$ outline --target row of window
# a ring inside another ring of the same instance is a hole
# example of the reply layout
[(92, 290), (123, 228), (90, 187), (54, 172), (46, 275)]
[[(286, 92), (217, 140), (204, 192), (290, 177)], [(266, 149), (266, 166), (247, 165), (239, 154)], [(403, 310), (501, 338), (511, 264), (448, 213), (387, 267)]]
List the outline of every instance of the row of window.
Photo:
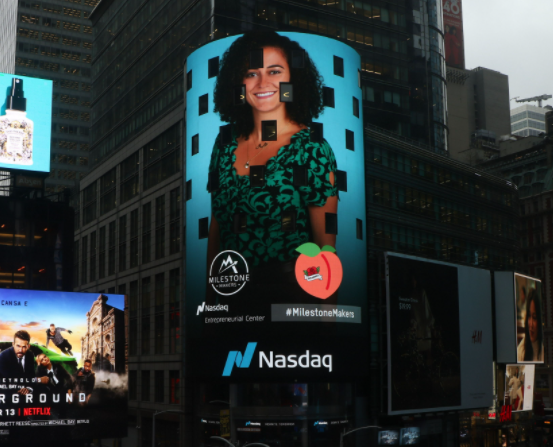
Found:
[(62, 21), (46, 17), (42, 17), (42, 21), (40, 16), (26, 13), (19, 14), (19, 21), (22, 23), (34, 25), (41, 25), (45, 27), (52, 28), (74, 32), (84, 32), (90, 34), (93, 32), (90, 26), (86, 26), (73, 22)]
[(84, 97), (66, 94), (59, 93), (55, 93), (51, 96), (54, 103), (61, 102), (66, 104), (79, 105), (82, 107), (90, 107), (90, 101), (88, 97)]
[[(60, 14), (75, 18), (81, 18), (88, 19), (90, 12), (86, 11), (54, 4), (48, 2), (33, 0), (20, 0), (19, 5), (20, 7), (38, 10), (42, 9), (44, 11), (49, 13)], [(85, 0), (85, 6), (91, 6), (91, 4), (96, 2), (99, 0), (89, 1)]]
[(435, 221), (460, 227), (493, 234), (494, 236), (511, 238), (515, 238), (515, 226), (513, 220), (499, 220), (496, 215), (485, 210), (469, 206), (463, 203), (457, 203), (430, 193), (401, 185), (374, 179), (370, 184), (369, 196), (373, 198), (371, 202), (391, 208), (409, 212), (420, 215)]
[[(83, 202), (85, 206), (83, 210), (83, 226), (95, 219), (97, 215), (101, 216), (115, 208), (117, 195), (116, 186), (118, 183), (120, 187), (119, 199), (121, 204), (126, 202), (139, 193), (140, 187), (140, 156), (142, 152), (143, 164), (142, 172), (143, 178), (142, 184), (145, 191), (171, 177), (181, 170), (181, 159), (180, 140), (181, 124), (177, 123), (124, 160), (119, 166), (119, 180), (117, 184), (117, 166), (83, 190)], [(98, 183), (100, 184), (100, 211), (98, 215), (96, 203), (97, 199), (96, 191)]]
[(513, 135), (525, 137), (532, 136), (539, 136), (539, 135), (544, 133), (544, 131), (526, 128), (526, 129), (514, 132), (513, 131)]
[(526, 119), (513, 124), (511, 124), (511, 128), (512, 132), (528, 127), (536, 129), (543, 131), (545, 131), (545, 122), (543, 121), (538, 121), (530, 119)]
[(81, 67), (70, 66), (63, 64), (48, 62), (44, 61), (40, 61), (33, 59), (18, 57), (16, 59), (16, 66), (25, 69), (37, 69), (56, 72), (67, 75), (90, 77), (90, 69), (81, 68)]
[(511, 115), (511, 123), (515, 123), (523, 119), (529, 118), (532, 119), (542, 122), (544, 121), (545, 114), (539, 113), (532, 111), (526, 111)]
[(40, 39), (51, 42), (58, 43), (69, 46), (83, 46), (83, 48), (90, 49), (93, 47), (91, 42), (69, 36), (66, 36), (59, 34), (45, 31), (41, 32), (37, 30), (20, 27), (18, 29), (17, 36), (20, 37), (32, 39)]
[[(53, 107), (52, 110), (52, 118), (59, 118), (67, 120), (79, 120), (85, 122), (90, 121), (90, 112), (80, 112), (77, 110), (63, 108)], [(64, 126), (56, 124), (52, 124), (52, 132), (71, 133), (69, 132), (64, 132), (59, 129)], [(86, 129), (84, 134), (88, 135), (88, 128), (83, 128), (80, 129)]]
[(43, 56), (65, 59), (80, 62), (91, 63), (91, 54), (88, 54), (75, 51), (71, 51), (64, 48), (59, 48), (48, 46), (39, 45), (34, 43), (19, 42), (17, 48), (17, 52), (24, 52), (34, 54), (39, 54)]
[(476, 174), (474, 178), (467, 175), (436, 166), (405, 155), (394, 150), (367, 142), (365, 143), (366, 159), (369, 163), (385, 166), (391, 169), (411, 174), (428, 181), (462, 191), (471, 193), (476, 196), (509, 207), (513, 205), (515, 193), (507, 190), (507, 186), (503, 189), (495, 188), (478, 180)]
[(458, 238), (432, 231), (428, 231), (395, 224), (386, 223), (381, 220), (369, 220), (369, 226), (372, 230), (369, 235), (369, 246), (381, 249), (407, 253), (450, 262), (504, 269), (512, 269), (516, 266), (513, 254), (514, 250), (504, 250), (493, 247), (484, 246)]
[(88, 152), (89, 148), (89, 143), (84, 143), (77, 141), (71, 141), (63, 140), (55, 138), (52, 138), (52, 149), (55, 150), (55, 148), (63, 149), (67, 150)]
[[(81, 237), (80, 241), (75, 242), (75, 254), (80, 247), (81, 259), (75, 258), (75, 283), (83, 285), (124, 271), (179, 252), (181, 248), (181, 223), (180, 214), (181, 204), (180, 187), (169, 192), (169, 203), (167, 207), (165, 195), (161, 195), (153, 201), (142, 205), (141, 210), (137, 208), (122, 216)], [(114, 199), (114, 189), (106, 184), (100, 202), (100, 207), (106, 208), (111, 206)], [(83, 215), (87, 214), (90, 206), (95, 206), (95, 201), (83, 193)], [(169, 232), (167, 241), (167, 228)], [(80, 273), (78, 265), (80, 261)]]
[[(61, 179), (65, 180), (78, 181), (84, 178), (86, 174), (85, 172), (79, 172), (74, 170), (64, 169), (58, 169), (52, 168), (50, 171), (49, 179)], [(64, 186), (66, 187), (61, 187), (55, 192), (59, 192), (68, 186)]]
[(54, 163), (71, 165), (88, 166), (88, 157), (79, 157), (71, 155), (51, 153), (51, 162)]
[[(180, 373), (177, 369), (168, 371), (168, 384), (165, 379), (166, 375), (166, 371), (162, 370), (157, 370), (153, 371), (147, 370), (129, 370), (128, 375), (128, 386), (129, 400), (133, 401), (138, 400), (145, 402), (153, 401), (159, 403), (180, 404), (181, 387), (180, 384)], [(140, 398), (138, 394), (138, 384), (140, 376)], [(151, 395), (152, 391), (152, 381), (154, 386), (153, 391), (153, 400)]]

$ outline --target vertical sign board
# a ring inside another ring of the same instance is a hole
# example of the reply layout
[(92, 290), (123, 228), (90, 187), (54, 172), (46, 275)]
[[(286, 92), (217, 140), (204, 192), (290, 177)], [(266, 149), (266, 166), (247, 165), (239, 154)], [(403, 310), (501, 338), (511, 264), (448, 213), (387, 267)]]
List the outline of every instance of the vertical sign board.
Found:
[(0, 289), (0, 443), (30, 445), (38, 439), (49, 442), (121, 437), (125, 437), (127, 432), (127, 377), (126, 373), (124, 295)]
[(462, 14), (462, 0), (443, 0), (443, 16), (445, 39), (445, 53), (447, 65), (461, 69), (465, 69), (464, 46), (464, 36)]
[(494, 272), (495, 292), (497, 362), (502, 363), (544, 363), (544, 346), (543, 323), (544, 319), (543, 310), (542, 285), (539, 279), (512, 272)]
[(366, 335), (366, 257), (364, 169), (361, 92), (359, 81), (360, 57), (354, 49), (333, 39), (304, 33), (278, 33), (266, 31), (225, 38), (205, 45), (189, 56), (186, 65), (186, 238), (187, 374), (203, 378), (262, 378), (311, 376), (327, 378), (366, 374), (366, 355), (359, 350)]
[(23, 76), (0, 73), (0, 169), (46, 173), (50, 173), (50, 155), (52, 111), (52, 81)]
[(416, 412), (490, 407), (493, 397), (493, 360), (491, 294), (491, 280), (489, 271), (475, 268), (444, 263), (403, 255), (387, 253), (388, 344), (389, 414), (404, 414)]
[(522, 365), (516, 364), (506, 366), (505, 389), (505, 405), (510, 405), (512, 408), (512, 412), (527, 411), (533, 410), (535, 370), (535, 365)]

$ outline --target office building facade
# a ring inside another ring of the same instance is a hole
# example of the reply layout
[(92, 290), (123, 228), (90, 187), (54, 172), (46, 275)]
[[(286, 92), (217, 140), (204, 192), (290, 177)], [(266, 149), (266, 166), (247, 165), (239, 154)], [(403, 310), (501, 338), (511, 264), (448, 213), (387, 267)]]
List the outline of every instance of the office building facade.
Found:
[(518, 136), (526, 137), (531, 136), (538, 136), (546, 131), (545, 117), (546, 113), (552, 110), (550, 106), (540, 107), (527, 104), (515, 108), (510, 111), (511, 126), (512, 134)]
[[(51, 152), (51, 172), (45, 183), (46, 194), (61, 192), (64, 188), (78, 189), (78, 183), (88, 171), (91, 96), (91, 81), (92, 27), (88, 19), (91, 12), (100, 0), (82, 0), (69, 2), (62, 0), (22, 0), (17, 2), (18, 8), (16, 20), (17, 34), (17, 45), (15, 55), (15, 74), (53, 80), (53, 106)], [(73, 200), (78, 198), (78, 194), (74, 194)]]
[(509, 95), (508, 76), (493, 70), (481, 67), (471, 70), (464, 70), (452, 67), (447, 67), (448, 93), (448, 122), (450, 142), (450, 154), (452, 158), (473, 165), (498, 154), (500, 139), (511, 134), (509, 111)]

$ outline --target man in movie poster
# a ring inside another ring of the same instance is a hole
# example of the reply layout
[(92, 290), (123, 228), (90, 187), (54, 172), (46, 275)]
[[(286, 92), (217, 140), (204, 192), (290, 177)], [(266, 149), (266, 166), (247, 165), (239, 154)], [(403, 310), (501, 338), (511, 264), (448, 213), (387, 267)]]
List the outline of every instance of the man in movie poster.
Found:
[[(3, 290), (0, 294), (0, 427), (3, 441), (24, 443), (34, 439), (55, 440), (61, 437), (66, 440), (125, 436), (126, 426), (125, 420), (127, 383), (124, 352), (125, 337), (124, 324), (124, 296), (81, 293), (51, 292), (16, 290)], [(101, 371), (93, 371), (93, 362), (95, 358), (111, 362)], [(52, 321), (71, 329), (64, 338), (59, 334), (66, 329), (55, 326)]]
[(391, 362), (392, 410), (397, 411), (455, 406), (461, 404), (460, 373), (459, 302), (457, 269), (450, 266), (393, 256), (388, 256), (390, 305)]

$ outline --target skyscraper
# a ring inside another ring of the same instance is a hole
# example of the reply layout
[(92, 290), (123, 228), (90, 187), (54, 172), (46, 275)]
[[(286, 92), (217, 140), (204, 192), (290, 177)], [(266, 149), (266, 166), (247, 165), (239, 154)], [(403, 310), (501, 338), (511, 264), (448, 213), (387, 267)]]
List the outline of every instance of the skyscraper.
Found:
[(550, 106), (540, 107), (526, 104), (515, 108), (510, 111), (511, 121), (511, 128), (513, 135), (525, 137), (530, 136), (537, 136), (542, 133), (546, 133), (545, 114), (552, 110)]
[(13, 74), (15, 66), (16, 31), (17, 4), (17, 0), (6, 0), (0, 3), (0, 16), (2, 20), (0, 24), (0, 42), (2, 42), (2, 48), (0, 51), (0, 73), (8, 73)]
[(45, 183), (46, 193), (59, 192), (66, 188), (75, 188), (88, 169), (89, 133), (91, 100), (90, 96), (91, 84), (92, 30), (88, 17), (99, 0), (75, 0), (70, 2), (63, 0), (21, 0), (17, 14), (17, 44), (15, 64), (15, 74), (54, 80), (53, 101), (51, 173)]

